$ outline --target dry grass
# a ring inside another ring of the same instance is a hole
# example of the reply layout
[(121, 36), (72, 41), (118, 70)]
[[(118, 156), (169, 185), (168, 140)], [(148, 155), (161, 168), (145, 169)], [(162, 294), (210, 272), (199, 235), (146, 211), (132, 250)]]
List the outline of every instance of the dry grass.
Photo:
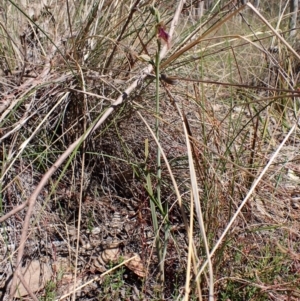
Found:
[[(299, 300), (299, 271), (300, 267), (299, 134), (297, 126), (299, 102), (297, 45), (288, 39), (288, 12), (282, 7), (262, 2), (261, 16), (251, 5), (236, 8), (230, 2), (221, 4), (198, 21), (187, 17), (192, 8), (186, 3), (177, 23), (176, 10), (181, 10), (178, 1), (155, 2), (156, 12), (150, 9), (150, 1), (59, 1), (48, 4), (2, 1), (0, 21), (1, 41), (0, 49), (1, 135), (1, 234), (0, 253), (1, 271), (0, 286), (3, 300), (28, 295), (31, 300), (88, 299), (113, 300)], [(173, 34), (170, 46), (157, 36), (159, 17), (164, 23), (166, 32)], [(158, 68), (163, 75), (160, 80), (154, 75)]]

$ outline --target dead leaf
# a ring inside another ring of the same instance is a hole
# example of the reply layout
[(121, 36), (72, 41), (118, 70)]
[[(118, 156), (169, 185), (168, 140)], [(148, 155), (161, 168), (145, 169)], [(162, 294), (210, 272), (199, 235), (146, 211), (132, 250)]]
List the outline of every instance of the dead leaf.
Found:
[[(46, 282), (50, 280), (52, 275), (51, 266), (46, 263), (41, 263), (40, 261), (36, 260), (31, 262), (28, 266), (21, 269), (21, 273), (22, 273), (24, 278), (32, 292), (35, 292), (40, 290), (44, 288)], [(27, 291), (21, 282), (20, 283), (19, 281), (17, 290), (15, 296), (19, 298), (28, 295)]]
[(120, 252), (119, 248), (110, 248), (112, 249), (107, 249), (102, 252), (101, 256), (105, 264), (112, 263), (117, 263), (120, 256)]
[(135, 273), (137, 275), (140, 277), (144, 278), (146, 275), (146, 271), (142, 261), (139, 255), (135, 253), (134, 254), (126, 255), (123, 257), (124, 259), (125, 260), (130, 258), (134, 256), (136, 257), (130, 261), (126, 263), (125, 262), (125, 266)]

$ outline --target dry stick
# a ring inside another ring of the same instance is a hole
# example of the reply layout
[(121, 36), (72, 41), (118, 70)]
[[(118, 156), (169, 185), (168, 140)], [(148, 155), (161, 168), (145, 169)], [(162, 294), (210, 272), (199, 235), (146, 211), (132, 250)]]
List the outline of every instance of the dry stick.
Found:
[(14, 208), (2, 217), (0, 219), (0, 223), (1, 223), (8, 219), (15, 214), (23, 209), (27, 206), (29, 200), (26, 200), (25, 202), (21, 204)]
[[(30, 220), (36, 200), (41, 191), (48, 181), (49, 179), (58, 168), (68, 157), (76, 148), (83, 141), (92, 133), (99, 128), (110, 115), (114, 110), (114, 109), (125, 101), (128, 96), (139, 84), (141, 82), (153, 71), (153, 66), (150, 64), (142, 70), (141, 76), (130, 85), (117, 99), (107, 110), (100, 119), (94, 127), (90, 127), (83, 135), (68, 147), (68, 148), (47, 172), (45, 173), (40, 182), (32, 194), (27, 201), (28, 205), (28, 210), (26, 214), (21, 235), (19, 249), (16, 262), (16, 269), (13, 277), (9, 296), (9, 300), (12, 300), (14, 296), (16, 290), (18, 274), (20, 273), (21, 261), (23, 256)], [(178, 5), (172, 21), (169, 33), (170, 37), (171, 38), (175, 29), (185, 0), (181, 0)], [(161, 51), (160, 56), (160, 60), (168, 53), (168, 48), (166, 44)], [(7, 215), (1, 218), (5, 220)]]

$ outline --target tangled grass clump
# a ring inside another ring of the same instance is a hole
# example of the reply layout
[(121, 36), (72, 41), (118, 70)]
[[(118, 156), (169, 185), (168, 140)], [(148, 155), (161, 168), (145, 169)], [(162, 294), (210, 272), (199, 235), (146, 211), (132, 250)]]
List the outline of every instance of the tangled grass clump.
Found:
[(2, 39), (0, 48), (1, 176), (1, 242), (0, 246), (2, 298), (10, 300), (28, 295), (34, 300), (64, 299), (72, 295), (74, 299), (96, 298), (100, 300), (257, 300), (297, 300), (299, 296), (299, 220), (298, 115), (299, 105), (298, 72), (299, 56), (296, 45), (285, 36), (287, 15), (284, 7), (263, 3), (260, 13), (249, 3), (240, 7), (218, 0), (199, 18), (189, 19), (196, 6), (179, 1), (60, 1), (52, 2), (1, 1), (0, 27)]

